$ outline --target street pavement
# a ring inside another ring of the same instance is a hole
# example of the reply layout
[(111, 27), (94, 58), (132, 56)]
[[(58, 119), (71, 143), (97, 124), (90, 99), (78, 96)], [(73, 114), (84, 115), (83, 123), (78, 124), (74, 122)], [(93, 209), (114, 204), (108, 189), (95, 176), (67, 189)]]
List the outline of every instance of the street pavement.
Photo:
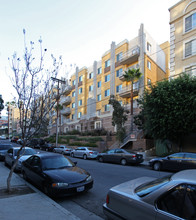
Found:
[(52, 220), (56, 219), (61, 220), (78, 220), (80, 219), (48, 197), (44, 194), (28, 183), (16, 174), (14, 172), (11, 181), (11, 185), (13, 188), (28, 189), (29, 193), (21, 194), (23, 193), (15, 194), (4, 194), (1, 192), (5, 191), (7, 184), (7, 178), (9, 174), (10, 169), (4, 166), (4, 162), (0, 162), (0, 174), (1, 172), (0, 181), (0, 205), (1, 209), (0, 214), (0, 219), (3, 220), (19, 220), (17, 219), (24, 220)]

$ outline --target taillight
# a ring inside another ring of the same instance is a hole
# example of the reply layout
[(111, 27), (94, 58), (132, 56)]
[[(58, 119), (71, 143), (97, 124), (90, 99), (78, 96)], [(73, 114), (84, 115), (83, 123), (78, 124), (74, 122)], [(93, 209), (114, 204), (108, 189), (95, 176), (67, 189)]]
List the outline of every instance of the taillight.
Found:
[(88, 153), (93, 154), (93, 152), (90, 152)]
[(106, 204), (109, 204), (109, 195), (107, 194), (106, 200)]
[(137, 155), (132, 155), (133, 158), (137, 157), (135, 156)]

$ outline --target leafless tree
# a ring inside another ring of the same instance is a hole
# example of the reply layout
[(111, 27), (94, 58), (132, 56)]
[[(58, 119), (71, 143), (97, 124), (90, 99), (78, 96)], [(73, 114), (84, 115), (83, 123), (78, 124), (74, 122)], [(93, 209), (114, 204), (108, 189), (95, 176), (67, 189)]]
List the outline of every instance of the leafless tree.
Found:
[(16, 160), (10, 171), (9, 175), (7, 179), (7, 191), (10, 192), (11, 190), (11, 178), (18, 161), (20, 157), (20, 153), (25, 146), (27, 141), (36, 134), (40, 132), (44, 125), (47, 125), (49, 112), (51, 111), (55, 104), (52, 94), (54, 89), (54, 83), (51, 79), (51, 77), (57, 77), (58, 74), (62, 65), (62, 59), (61, 55), (57, 60), (52, 54), (51, 57), (51, 66), (48, 68), (45, 67), (46, 56), (47, 50), (42, 48), (42, 42), (41, 37), (38, 41), (39, 48), (39, 52), (36, 52), (35, 49), (36, 44), (30, 40), (30, 44), (27, 44), (26, 39), (26, 34), (25, 29), (23, 29), (24, 39), (24, 53), (22, 58), (19, 57), (16, 52), (13, 55), (9, 60), (11, 68), (14, 74), (14, 75), (11, 79), (14, 87), (17, 93), (16, 102), (18, 108), (20, 113), (19, 121), (19, 125), (21, 130), (21, 137), (24, 141), (23, 144), (18, 152)]

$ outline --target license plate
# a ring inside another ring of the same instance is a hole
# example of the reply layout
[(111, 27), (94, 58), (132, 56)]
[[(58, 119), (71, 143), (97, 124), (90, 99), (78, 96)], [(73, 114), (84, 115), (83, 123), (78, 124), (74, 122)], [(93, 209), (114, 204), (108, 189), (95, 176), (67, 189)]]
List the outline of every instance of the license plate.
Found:
[(81, 192), (84, 191), (85, 187), (83, 186), (77, 188), (77, 192)]

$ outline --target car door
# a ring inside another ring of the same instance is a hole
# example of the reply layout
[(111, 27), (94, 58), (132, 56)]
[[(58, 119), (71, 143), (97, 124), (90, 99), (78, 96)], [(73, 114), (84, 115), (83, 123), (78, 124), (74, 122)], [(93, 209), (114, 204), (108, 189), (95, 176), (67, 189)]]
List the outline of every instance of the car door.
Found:
[(83, 157), (84, 154), (86, 154), (86, 149), (83, 147), (82, 146), (78, 152), (78, 156), (81, 157)]
[(183, 169), (183, 166), (182, 161), (184, 157), (184, 153), (175, 153), (177, 154), (173, 154), (163, 159), (163, 168), (169, 170), (179, 170)]
[(36, 185), (41, 186), (42, 186), (43, 178), (44, 180), (42, 172), (41, 161), (39, 157), (38, 156), (34, 156), (32, 160), (31, 161), (31, 165), (30, 163), (31, 168), (30, 171), (31, 179)]
[(76, 148), (78, 149), (75, 149), (74, 154), (75, 157), (79, 157), (80, 153), (80, 148)]
[(104, 161), (111, 162), (115, 161), (114, 160), (115, 154), (115, 149), (113, 149), (108, 151), (106, 152), (108, 153), (104, 154), (103, 159), (104, 157)]
[(112, 157), (113, 162), (120, 163), (120, 162), (123, 157), (123, 152), (124, 154), (123, 150), (119, 149), (116, 149), (114, 153), (113, 159)]

